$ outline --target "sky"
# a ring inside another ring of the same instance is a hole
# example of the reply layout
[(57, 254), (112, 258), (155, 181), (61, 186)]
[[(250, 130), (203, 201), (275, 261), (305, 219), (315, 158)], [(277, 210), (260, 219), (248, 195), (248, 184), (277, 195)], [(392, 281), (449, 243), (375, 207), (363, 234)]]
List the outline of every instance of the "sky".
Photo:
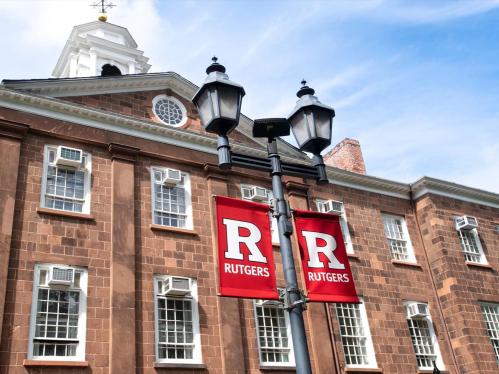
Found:
[[(291, 112), (297, 99), (295, 94), (303, 77), (314, 90), (320, 101), (333, 107), (337, 113), (333, 125), (333, 145), (348, 137), (360, 140), (368, 174), (410, 184), (424, 175), (499, 193), (499, 0), (434, 1), (356, 0), (345, 1), (333, 0), (231, 0), (111, 0), (117, 6), (109, 11), (109, 22), (127, 27), (152, 64), (150, 72), (174, 71), (199, 86), (205, 80), (205, 69), (215, 54), (225, 66), (230, 78), (245, 87), (242, 112), (250, 118), (285, 117)], [(62, 49), (74, 25), (96, 20), (97, 12), (90, 5), (93, 0), (0, 0), (0, 79), (46, 78), (50, 76)]]

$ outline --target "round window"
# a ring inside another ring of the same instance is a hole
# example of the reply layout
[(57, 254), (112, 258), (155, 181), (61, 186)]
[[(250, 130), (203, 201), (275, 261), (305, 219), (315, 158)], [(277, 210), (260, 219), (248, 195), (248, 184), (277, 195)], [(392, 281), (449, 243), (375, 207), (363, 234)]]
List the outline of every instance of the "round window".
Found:
[(153, 108), (154, 112), (159, 119), (165, 124), (177, 127), (183, 125), (186, 121), (186, 110), (180, 101), (172, 97), (169, 97), (165, 95), (161, 95), (154, 98), (153, 103)]

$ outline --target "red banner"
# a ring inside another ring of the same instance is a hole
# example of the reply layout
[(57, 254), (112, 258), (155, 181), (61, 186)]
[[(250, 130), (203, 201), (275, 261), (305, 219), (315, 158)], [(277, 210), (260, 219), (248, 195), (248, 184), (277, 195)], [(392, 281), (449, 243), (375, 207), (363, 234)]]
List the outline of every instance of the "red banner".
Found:
[(298, 239), (308, 297), (311, 301), (332, 302), (359, 303), (343, 239), (338, 216), (322, 213), (307, 211), (300, 211), (294, 210), (296, 232)]
[(218, 256), (220, 287), (220, 295), (225, 296), (261, 299), (278, 299), (272, 250), (271, 235), (268, 205), (224, 197), (216, 196), (217, 225), (218, 229)]

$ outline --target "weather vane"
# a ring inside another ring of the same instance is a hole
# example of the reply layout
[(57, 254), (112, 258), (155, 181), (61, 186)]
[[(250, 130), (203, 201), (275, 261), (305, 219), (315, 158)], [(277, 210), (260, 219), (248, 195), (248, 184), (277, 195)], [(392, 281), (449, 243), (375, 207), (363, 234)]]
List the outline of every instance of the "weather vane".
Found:
[(108, 0), (101, 0), (89, 5), (95, 8), (100, 8), (100, 14), (98, 19), (103, 22), (107, 21), (106, 9), (107, 9), (117, 6)]

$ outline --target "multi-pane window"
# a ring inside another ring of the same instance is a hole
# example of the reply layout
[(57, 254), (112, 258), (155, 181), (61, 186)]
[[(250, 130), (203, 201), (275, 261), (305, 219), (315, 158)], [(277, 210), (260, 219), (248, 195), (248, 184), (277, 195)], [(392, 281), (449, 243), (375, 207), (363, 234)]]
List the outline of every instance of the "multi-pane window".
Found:
[[(273, 194), (271, 190), (261, 187), (250, 185), (246, 185), (242, 184), (241, 187), (241, 192), (243, 200), (249, 200), (266, 204), (271, 204), (273, 198)], [(273, 244), (279, 243), (279, 237), (277, 223), (277, 219), (270, 214), (271, 230), (271, 239)]]
[(282, 302), (263, 300), (259, 300), (254, 302), (256, 321), (257, 335), (261, 364), (265, 366), (295, 366), (289, 321), (288, 317), (284, 310)]
[(479, 263), (483, 264), (487, 263), (480, 241), (478, 234), (477, 229), (467, 230), (460, 229), (462, 230), (458, 230), (459, 239), (467, 262)]
[(340, 303), (336, 304), (336, 311), (345, 358), (346, 365), (350, 367), (369, 367), (373, 368), (377, 366), (366, 313), (364, 302), (360, 304)]
[(47, 208), (82, 213), (90, 213), (90, 188), (91, 156), (79, 150), (66, 147), (46, 146), (45, 149), (41, 199), (41, 206)]
[[(419, 369), (432, 369), (435, 363), (439, 369), (443, 369), (443, 364), (440, 353), (431, 318), (427, 310), (428, 308), (426, 304), (410, 302), (406, 303), (407, 321), (416, 357), (417, 364)], [(414, 309), (414, 307), (421, 307)]]
[(491, 341), (496, 357), (496, 358), (499, 363), (499, 304), (484, 303), (480, 305), (484, 318), (486, 325), (487, 331)]
[(168, 363), (202, 363), (201, 353), (197, 299), (197, 284), (195, 280), (181, 277), (161, 276), (157, 276), (154, 280), (155, 303), (156, 343), (156, 354), (157, 362)]
[[(353, 254), (353, 246), (351, 236), (349, 231), (347, 219), (345, 210), (343, 202), (337, 201), (327, 200), (318, 200), (316, 201), (318, 212), (339, 214), (339, 221), (342, 233), (344, 243), (347, 253)], [(337, 209), (333, 212), (331, 212), (331, 208)]]
[(29, 346), (28, 356), (32, 359), (53, 360), (85, 360), (85, 340), (87, 272), (81, 268), (76, 268), (59, 265), (50, 265), (40, 264), (35, 266), (35, 270)]
[[(154, 224), (182, 228), (192, 229), (191, 199), (190, 194), (190, 182), (189, 175), (175, 170), (157, 167), (153, 167), (151, 172), (152, 176), (152, 211)], [(168, 176), (172, 171), (177, 172), (179, 176), (178, 181), (172, 181)]]
[(387, 238), (391, 253), (393, 259), (402, 261), (415, 262), (415, 258), (409, 236), (404, 217), (386, 214), (382, 214), (385, 236)]
[(158, 95), (153, 100), (153, 109), (156, 116), (165, 124), (177, 127), (181, 126), (185, 123), (187, 119), (187, 115), (186, 110), (184, 106), (180, 101), (173, 97), (164, 95)]

